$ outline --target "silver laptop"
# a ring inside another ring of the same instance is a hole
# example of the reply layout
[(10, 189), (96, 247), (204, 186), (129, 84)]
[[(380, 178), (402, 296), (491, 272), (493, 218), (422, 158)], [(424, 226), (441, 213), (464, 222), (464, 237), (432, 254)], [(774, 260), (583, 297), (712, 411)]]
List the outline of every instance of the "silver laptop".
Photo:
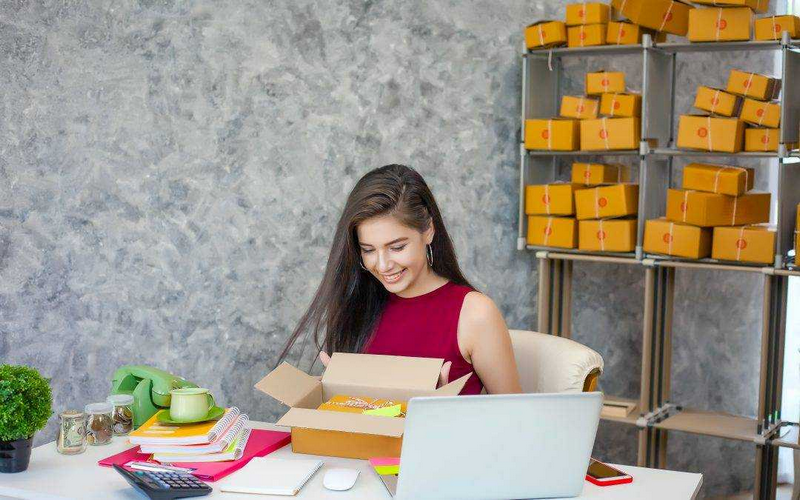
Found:
[(400, 462), (400, 474), (380, 476), (390, 493), (398, 499), (501, 499), (571, 497), (581, 494), (597, 430), (602, 402), (602, 392), (588, 393), (528, 394), (413, 398), (409, 401)]

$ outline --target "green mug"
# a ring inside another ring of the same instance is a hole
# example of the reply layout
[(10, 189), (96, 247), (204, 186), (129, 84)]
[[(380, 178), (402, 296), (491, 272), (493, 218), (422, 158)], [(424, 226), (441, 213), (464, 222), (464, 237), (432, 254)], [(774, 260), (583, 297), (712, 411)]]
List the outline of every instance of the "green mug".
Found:
[(207, 415), (210, 409), (215, 406), (214, 400), (207, 388), (183, 388), (170, 391), (171, 399), (170, 410), (170, 418), (176, 421), (192, 421), (201, 419)]

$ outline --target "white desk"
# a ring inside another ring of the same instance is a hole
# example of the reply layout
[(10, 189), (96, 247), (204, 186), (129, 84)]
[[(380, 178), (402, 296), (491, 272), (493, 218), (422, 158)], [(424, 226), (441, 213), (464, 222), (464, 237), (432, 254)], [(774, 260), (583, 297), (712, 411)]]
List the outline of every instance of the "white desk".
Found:
[[(6, 497), (38, 500), (107, 499), (141, 500), (141, 496), (113, 469), (97, 465), (98, 460), (122, 451), (130, 446), (125, 438), (115, 438), (109, 445), (95, 447), (89, 446), (84, 454), (67, 456), (58, 453), (54, 442), (37, 447), (32, 451), (31, 462), (27, 471), (16, 474), (0, 474), (0, 498)], [(326, 463), (311, 479), (296, 498), (305, 499), (391, 499), (382, 483), (372, 470), (367, 461), (327, 457), (320, 457)], [(633, 483), (602, 488), (586, 482), (581, 499), (629, 499), (674, 500), (695, 498), (702, 484), (702, 474), (697, 474), (624, 466), (617, 466), (633, 476)], [(361, 474), (355, 486), (347, 492), (333, 492), (323, 489), (322, 480), (325, 470), (330, 467), (347, 467), (360, 470)], [(244, 495), (223, 493), (215, 490), (211, 495), (197, 498), (213, 498), (231, 500), (256, 500), (260, 498), (292, 498), (288, 497)], [(293, 454), (289, 445), (269, 455), (282, 458), (309, 457)], [(251, 427), (275, 430), (286, 430), (271, 424), (251, 421)]]

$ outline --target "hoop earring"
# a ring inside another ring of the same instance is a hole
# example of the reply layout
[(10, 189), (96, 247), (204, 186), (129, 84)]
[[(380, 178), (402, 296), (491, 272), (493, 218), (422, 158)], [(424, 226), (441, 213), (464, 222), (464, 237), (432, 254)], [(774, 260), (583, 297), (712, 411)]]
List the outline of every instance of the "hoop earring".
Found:
[(432, 247), (429, 243), (426, 248), (426, 255), (428, 263), (431, 268), (433, 268), (434, 259), (432, 249)]
[(367, 271), (368, 271), (363, 264), (363, 261), (359, 259), (359, 264), (362, 269), (362, 270)]

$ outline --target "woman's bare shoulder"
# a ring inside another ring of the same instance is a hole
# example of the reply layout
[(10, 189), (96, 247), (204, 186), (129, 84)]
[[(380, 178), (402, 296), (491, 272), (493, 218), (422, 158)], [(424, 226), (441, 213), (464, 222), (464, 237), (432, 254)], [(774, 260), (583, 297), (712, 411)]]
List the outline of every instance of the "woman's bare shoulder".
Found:
[(483, 330), (486, 326), (495, 326), (498, 322), (503, 322), (502, 314), (499, 309), (491, 298), (484, 294), (476, 291), (471, 291), (465, 297), (458, 326), (462, 326), (469, 330), (475, 329), (479, 329)]

